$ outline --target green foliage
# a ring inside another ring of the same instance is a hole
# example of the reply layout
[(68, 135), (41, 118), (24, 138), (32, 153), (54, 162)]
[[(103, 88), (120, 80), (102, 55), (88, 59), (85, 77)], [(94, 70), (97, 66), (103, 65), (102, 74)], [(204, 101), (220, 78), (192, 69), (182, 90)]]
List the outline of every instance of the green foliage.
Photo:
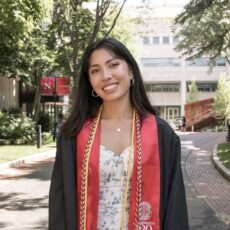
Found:
[(42, 72), (44, 69), (49, 67), (52, 62), (50, 60), (53, 56), (46, 46), (46, 35), (41, 29), (41, 21), (47, 17), (47, 12), (49, 9), (50, 1), (40, 0), (1, 0), (0, 9), (1, 14), (0, 23), (0, 74), (9, 77), (18, 77), (27, 82), (31, 82), (31, 75), (33, 75), (36, 70)]
[(230, 16), (229, 12), (230, 6), (230, 0), (191, 0), (185, 7), (184, 11), (178, 15), (175, 19), (174, 32), (181, 38), (176, 48), (177, 51), (181, 51), (183, 55), (185, 55), (191, 58), (195, 58), (203, 56), (206, 56), (210, 58), (210, 63), (211, 68), (214, 66), (216, 61), (219, 57), (224, 56), (229, 63), (229, 54), (230, 41), (229, 37), (230, 25)]
[(218, 81), (216, 95), (214, 99), (214, 104), (213, 108), (214, 110), (215, 116), (220, 119), (224, 119), (230, 120), (230, 82), (228, 78), (225, 74), (221, 74)]
[(50, 132), (52, 128), (52, 119), (50, 115), (48, 113), (40, 112), (39, 115), (37, 123), (39, 125), (41, 125), (42, 132)]
[[(54, 3), (52, 23), (49, 28), (49, 46), (57, 50), (56, 60), (57, 64), (56, 68), (62, 71), (62, 73), (72, 76), (75, 82), (79, 73), (82, 55), (86, 47), (96, 39), (99, 38), (110, 36), (117, 23), (126, 0), (119, 1), (113, 0), (92, 1), (88, 0), (82, 1), (78, 1), (58, 0)], [(123, 33), (119, 33), (120, 36)]]
[[(127, 46), (129, 42), (131, 39), (132, 41), (132, 29), (134, 26), (134, 24), (135, 20), (133, 19), (128, 18), (122, 15), (121, 15), (117, 21), (116, 25), (112, 31), (111, 30), (110, 37), (112, 37), (118, 39), (118, 40), (124, 42)], [(129, 29), (129, 31), (126, 30)]]
[(199, 100), (199, 95), (197, 86), (195, 81), (194, 80), (191, 82), (192, 83), (188, 85), (189, 91), (187, 95), (187, 97), (186, 102), (189, 103), (195, 102)]
[(46, 133), (48, 132), (44, 132), (43, 134), (42, 132), (42, 145), (46, 145), (52, 143), (53, 141), (53, 134), (52, 136), (50, 132)]
[(12, 107), (7, 110), (8, 109), (2, 109), (2, 111), (3, 113), (12, 114), (16, 117), (20, 117), (22, 112), (20, 108), (16, 107)]
[(30, 142), (34, 139), (36, 132), (35, 128), (35, 124), (32, 120), (31, 118), (25, 117), (21, 115), (20, 117), (18, 113), (14, 113), (0, 112), (0, 125), (1, 123), (0, 130), (0, 139), (10, 140), (12, 142), (16, 143), (18, 139), (20, 139), (20, 143), (26, 143)]
[(219, 145), (218, 148), (218, 156), (223, 164), (230, 170), (230, 143), (223, 143)]
[[(34, 84), (37, 89), (37, 82), (31, 82), (31, 76), (35, 76), (38, 80), (40, 76), (51, 73), (55, 70), (59, 70), (64, 75), (72, 75), (74, 80), (78, 74), (81, 61), (81, 56), (86, 46), (97, 38), (108, 36), (115, 27), (126, 0), (121, 1), (113, 0), (92, 1), (90, 0), (79, 1), (59, 0), (2, 0), (0, 6), (0, 11), (2, 16), (0, 19), (0, 74), (9, 77), (17, 77), (29, 84)], [(50, 25), (46, 29), (42, 28), (42, 22), (46, 22)], [(119, 32), (119, 38), (125, 33)]]

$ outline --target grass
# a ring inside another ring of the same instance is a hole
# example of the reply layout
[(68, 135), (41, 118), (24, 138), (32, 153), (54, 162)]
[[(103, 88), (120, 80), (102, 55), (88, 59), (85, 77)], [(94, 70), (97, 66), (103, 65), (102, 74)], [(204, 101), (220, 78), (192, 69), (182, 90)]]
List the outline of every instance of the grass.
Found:
[(49, 138), (45, 140), (44, 145), (40, 146), (42, 147), (38, 149), (36, 145), (36, 143), (31, 144), (19, 145), (4, 145), (0, 146), (0, 163), (2, 163), (15, 160), (22, 157), (28, 156), (34, 154), (39, 153), (53, 149), (56, 145), (54, 141), (53, 143), (51, 137), (49, 137)]
[(201, 131), (217, 132), (227, 132), (227, 127), (226, 125), (221, 123), (222, 124), (214, 124), (213, 126), (213, 124), (202, 128)]
[(223, 164), (230, 170), (230, 142), (225, 142), (227, 143), (223, 143), (218, 146), (218, 156)]

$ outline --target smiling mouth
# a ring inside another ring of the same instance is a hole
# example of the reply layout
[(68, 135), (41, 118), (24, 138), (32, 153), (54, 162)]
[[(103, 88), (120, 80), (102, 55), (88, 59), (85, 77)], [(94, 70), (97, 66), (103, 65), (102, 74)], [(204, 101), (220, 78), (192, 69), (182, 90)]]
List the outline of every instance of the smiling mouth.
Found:
[(111, 84), (106, 86), (102, 88), (104, 90), (102, 91), (109, 92), (113, 92), (117, 87), (119, 83), (113, 83)]

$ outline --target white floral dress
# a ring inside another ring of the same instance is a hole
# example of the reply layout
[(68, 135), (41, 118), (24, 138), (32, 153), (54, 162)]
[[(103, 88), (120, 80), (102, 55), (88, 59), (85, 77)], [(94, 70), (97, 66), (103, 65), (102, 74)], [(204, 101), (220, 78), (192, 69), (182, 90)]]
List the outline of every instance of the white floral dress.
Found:
[[(102, 145), (100, 147), (99, 171), (100, 185), (99, 198), (98, 219), (97, 230), (118, 230), (120, 229), (123, 204), (124, 194), (126, 182), (127, 173), (128, 169), (128, 163), (129, 153), (131, 146), (127, 148), (119, 155), (114, 154), (112, 151), (108, 150)], [(125, 216), (124, 229), (128, 229), (129, 207), (129, 200), (130, 196), (132, 171), (131, 172), (129, 182), (128, 198), (125, 212)], [(131, 170), (133, 165), (133, 147), (132, 151)]]

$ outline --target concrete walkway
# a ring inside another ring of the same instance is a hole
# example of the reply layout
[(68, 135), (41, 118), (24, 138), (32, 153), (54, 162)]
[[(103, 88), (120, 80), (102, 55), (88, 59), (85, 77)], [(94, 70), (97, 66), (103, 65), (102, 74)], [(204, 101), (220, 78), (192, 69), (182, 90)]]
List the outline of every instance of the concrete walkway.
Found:
[[(179, 133), (182, 145), (182, 166), (183, 170), (187, 196), (190, 225), (190, 230), (229, 230), (230, 215), (230, 185), (214, 168), (211, 161), (211, 153), (215, 144), (225, 141), (225, 134), (215, 133), (207, 133)], [(5, 169), (0, 169), (0, 229), (7, 230), (30, 230), (39, 229), (43, 230), (47, 229), (48, 209), (48, 194), (54, 158), (39, 159), (29, 163), (22, 167), (17, 168)]]
[(44, 230), (48, 228), (47, 219), (48, 221), (48, 193), (50, 184), (50, 180), (54, 158), (46, 158), (42, 160), (35, 160), (32, 162), (20, 167), (16, 167), (8, 169), (2, 169), (0, 172), (0, 229), (5, 230)]
[(224, 142), (226, 134), (222, 133), (212, 133), (204, 132), (202, 133), (181, 133), (180, 136), (182, 147), (182, 164), (186, 188), (190, 225), (190, 229), (194, 230), (199, 229), (206, 230), (204, 229), (215, 230), (225, 230), (230, 229), (230, 183), (222, 177), (214, 167), (211, 158), (212, 151), (216, 143)]

